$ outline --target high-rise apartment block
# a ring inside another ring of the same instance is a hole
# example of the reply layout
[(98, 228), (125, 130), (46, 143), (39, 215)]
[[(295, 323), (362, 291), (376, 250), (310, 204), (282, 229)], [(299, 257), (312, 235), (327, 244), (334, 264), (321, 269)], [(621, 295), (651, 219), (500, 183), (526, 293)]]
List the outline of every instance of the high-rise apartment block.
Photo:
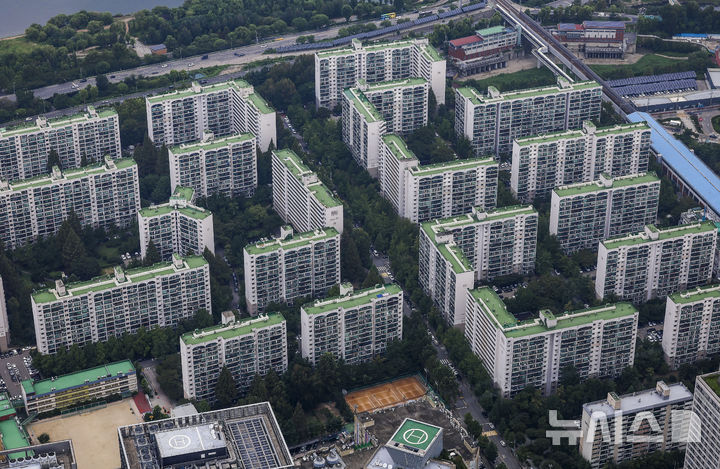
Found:
[(512, 150), (513, 139), (579, 128), (585, 120), (599, 119), (602, 95), (602, 85), (592, 81), (571, 83), (559, 77), (557, 86), (520, 90), (501, 94), (495, 87), (488, 87), (488, 96), (484, 96), (473, 88), (465, 87), (456, 90), (455, 120), (455, 130), (457, 135), (467, 137), (478, 156), (490, 154), (509, 154)]
[(0, 180), (9, 181), (29, 178), (48, 173), (48, 156), (52, 150), (56, 151), (62, 168), (67, 169), (78, 168), (85, 162), (101, 162), (107, 156), (113, 159), (121, 157), (121, 147), (118, 115), (113, 109), (104, 109), (97, 111), (92, 107), (88, 107), (87, 112), (49, 120), (43, 116), (38, 117), (34, 124), (27, 124), (9, 128), (0, 128)]
[(293, 235), (292, 227), (282, 227), (279, 239), (266, 240), (244, 247), (244, 264), (245, 296), (248, 311), (252, 314), (264, 311), (267, 305), (274, 302), (290, 302), (298, 298), (309, 296), (324, 296), (330, 288), (340, 282), (340, 233), (332, 227)]
[(378, 174), (380, 163), (380, 142), (386, 131), (386, 123), (381, 114), (357, 88), (349, 88), (343, 91), (342, 108), (342, 136), (344, 142), (359, 165), (364, 168), (375, 178)]
[(10, 342), (10, 330), (8, 318), (6, 299), (5, 300), (4, 283), (2, 277), (0, 277), (0, 353), (4, 353), (8, 350)]
[(12, 249), (42, 237), (54, 235), (71, 212), (77, 216), (82, 225), (97, 228), (107, 228), (113, 226), (125, 227), (132, 223), (140, 206), (139, 182), (137, 164), (131, 159), (111, 159), (107, 156), (103, 164), (64, 171), (55, 166), (51, 174), (9, 183), (0, 180), (0, 237), (6, 248)]
[(715, 372), (702, 375), (696, 377), (692, 409), (693, 415), (698, 421), (696, 425), (690, 424), (689, 440), (686, 447), (683, 469), (701, 469), (716, 468), (720, 459), (720, 372)]
[(343, 90), (356, 86), (362, 80), (371, 83), (411, 78), (422, 78), (428, 82), (439, 104), (444, 104), (445, 98), (446, 63), (425, 38), (411, 40), (363, 46), (359, 40), (353, 40), (350, 48), (323, 51), (315, 53), (315, 94), (317, 107), (333, 108), (342, 101)]
[(76, 344), (81, 345), (92, 342), (103, 342), (112, 337), (135, 333), (142, 327), (148, 329), (178, 325), (179, 321), (192, 317), (198, 310), (203, 309), (211, 313), (209, 265), (200, 255), (183, 258), (175, 255), (173, 261), (125, 271), (120, 267), (116, 267), (113, 275), (102, 276), (89, 281), (66, 284), (61, 280), (55, 281), (55, 288), (37, 291), (31, 295), (37, 346), (41, 353), (56, 353), (58, 349)]
[(218, 137), (235, 134), (250, 133), (256, 137), (259, 148), (263, 151), (267, 151), (271, 142), (277, 144), (275, 112), (265, 101), (247, 82), (240, 79), (208, 85), (201, 85), (195, 82), (187, 89), (146, 98), (146, 109), (148, 121), (148, 136), (157, 145), (165, 145), (169, 147), (200, 140), (204, 134), (209, 132)]
[(681, 437), (686, 434), (690, 426), (689, 412), (692, 406), (693, 395), (682, 382), (669, 384), (659, 381), (655, 388), (619, 396), (614, 392), (609, 392), (606, 399), (583, 404), (579, 452), (590, 464), (593, 469), (605, 467), (606, 463), (619, 464), (624, 461), (643, 457), (652, 452), (681, 450), (685, 448), (685, 439)]
[(610, 179), (603, 175), (596, 181), (559, 187), (552, 191), (549, 232), (556, 236), (566, 254), (585, 249), (597, 249), (599, 241), (609, 238), (642, 231), (645, 225), (656, 223), (660, 189), (660, 180), (652, 173)]
[(474, 280), (488, 280), (502, 275), (531, 273), (534, 269), (537, 240), (538, 214), (531, 206), (511, 206), (488, 211), (473, 210), (471, 214), (450, 218), (425, 222), (421, 225), (419, 253), (419, 282), (449, 324), (455, 325), (465, 323), (466, 290), (474, 286)]
[(573, 366), (581, 378), (619, 376), (626, 367), (633, 365), (637, 332), (638, 312), (630, 303), (619, 303), (564, 313), (558, 316), (549, 311), (540, 311), (539, 318), (520, 322), (508, 310), (498, 295), (490, 288), (484, 287), (466, 292), (467, 306), (465, 325), (465, 335), (474, 353), (481, 359), (504, 397), (511, 396), (529, 386), (540, 389), (545, 395), (553, 392), (561, 379), (563, 368)]
[(714, 284), (669, 295), (667, 299), (663, 332), (662, 345), (666, 361), (674, 370), (684, 364), (689, 364), (720, 353), (720, 284)]
[(355, 364), (369, 361), (386, 350), (389, 341), (402, 339), (403, 291), (399, 286), (394, 284), (381, 285), (354, 292), (351, 285), (341, 285), (341, 296), (317, 301), (301, 307), (302, 356), (314, 364), (325, 354), (329, 353), (349, 364)]
[(619, 298), (639, 303), (652, 299), (664, 297), (675, 292), (707, 284), (712, 278), (713, 266), (717, 242), (718, 230), (711, 221), (666, 228), (658, 228), (653, 225), (646, 226), (643, 232), (603, 241), (599, 244), (595, 288), (596, 295), (599, 299), (612, 294)]
[(148, 244), (152, 241), (159, 253), (162, 260), (169, 261), (174, 253), (183, 256), (194, 254), (202, 255), (206, 247), (214, 254), (214, 239), (213, 216), (210, 211), (194, 205), (194, 192), (192, 188), (177, 187), (167, 204), (155, 205), (139, 210), (137, 215), (140, 239), (141, 258), (146, 258)]
[(552, 189), (559, 186), (596, 180), (603, 174), (613, 178), (621, 176), (632, 175), (646, 172), (648, 167), (650, 136), (650, 128), (645, 122), (622, 124), (597, 129), (591, 121), (584, 121), (582, 130), (571, 130), (545, 135), (520, 138), (513, 141), (511, 175), (511, 190), (521, 201), (530, 202), (536, 197), (547, 197)]
[(246, 392), (256, 375), (264, 375), (273, 370), (279, 374), (285, 373), (288, 366), (286, 320), (281, 314), (275, 313), (237, 322), (231, 322), (187, 333), (180, 337), (180, 352), (184, 398), (196, 400), (205, 400), (213, 404), (216, 400), (215, 390), (221, 369), (225, 367), (230, 371), (239, 392)]
[(272, 157), (273, 207), (285, 222), (292, 224), (293, 228), (299, 232), (312, 231), (326, 227), (332, 227), (342, 234), (343, 228), (343, 205), (304, 163), (296, 153), (291, 150), (273, 150)]
[(219, 194), (229, 197), (241, 195), (247, 197), (252, 196), (257, 188), (257, 140), (252, 134), (246, 133), (217, 138), (210, 134), (205, 134), (201, 141), (168, 148), (171, 188), (173, 192), (178, 186), (194, 188), (196, 196), (203, 197)]
[(498, 163), (492, 158), (474, 158), (420, 166), (418, 159), (398, 135), (388, 134), (383, 137), (381, 143), (381, 162), (380, 181), (382, 193), (393, 205), (399, 215), (417, 223), (439, 218), (446, 218), (471, 212), (474, 206), (484, 210), (495, 208), (497, 199)]

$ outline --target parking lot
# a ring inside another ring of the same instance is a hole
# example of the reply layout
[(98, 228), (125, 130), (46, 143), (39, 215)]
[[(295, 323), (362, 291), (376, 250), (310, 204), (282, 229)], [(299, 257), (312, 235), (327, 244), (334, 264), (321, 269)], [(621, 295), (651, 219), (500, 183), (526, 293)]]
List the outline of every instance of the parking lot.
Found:
[(10, 352), (0, 355), (0, 388), (0, 392), (7, 392), (13, 398), (21, 398), (21, 381), (31, 378), (31, 372), (35, 372), (37, 377), (37, 372), (29, 368), (26, 363), (30, 364), (30, 350), (22, 351)]

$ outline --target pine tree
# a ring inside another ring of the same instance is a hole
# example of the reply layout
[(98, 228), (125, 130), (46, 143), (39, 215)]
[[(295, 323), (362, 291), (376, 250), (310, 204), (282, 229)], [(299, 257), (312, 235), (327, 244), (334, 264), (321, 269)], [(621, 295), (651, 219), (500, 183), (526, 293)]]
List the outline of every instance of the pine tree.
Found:
[(144, 265), (149, 266), (156, 264), (162, 260), (159, 252), (157, 248), (152, 239), (148, 243), (146, 251), (146, 255), (144, 261)]
[(238, 393), (234, 379), (227, 367), (223, 366), (218, 377), (218, 380), (215, 389), (215, 395), (218, 404), (221, 408), (228, 407), (234, 404), (237, 399)]
[(86, 257), (86, 252), (82, 242), (74, 230), (69, 230), (62, 247), (62, 256), (63, 262), (66, 267), (71, 266), (79, 259)]
[(369, 270), (367, 276), (362, 284), (361, 288), (369, 288), (374, 286), (378, 284), (383, 284), (384, 282), (377, 269), (374, 264)]
[(55, 149), (53, 149), (49, 152), (48, 157), (47, 165), (46, 169), (48, 173), (52, 172), (52, 168), (57, 165), (62, 171), (62, 166), (61, 161), (59, 155)]

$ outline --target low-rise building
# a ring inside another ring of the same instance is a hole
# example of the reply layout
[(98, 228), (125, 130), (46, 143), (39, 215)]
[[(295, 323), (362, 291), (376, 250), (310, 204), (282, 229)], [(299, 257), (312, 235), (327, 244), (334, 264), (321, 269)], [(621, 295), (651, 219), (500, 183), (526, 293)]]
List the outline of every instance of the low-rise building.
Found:
[(286, 223), (290, 223), (298, 232), (305, 232), (326, 227), (332, 227), (342, 234), (343, 228), (343, 205), (304, 163), (296, 153), (291, 150), (273, 150), (272, 157), (273, 207)]
[(416, 223), (420, 223), (429, 220), (460, 215), (470, 212), (474, 206), (484, 210), (495, 208), (497, 196), (498, 172), (498, 162), (492, 158), (472, 158), (428, 165), (420, 165), (418, 159), (399, 136), (389, 134), (384, 136), (381, 142), (381, 162), (380, 180), (382, 193), (393, 205), (399, 215)]
[(341, 296), (316, 301), (301, 308), (302, 356), (314, 364), (325, 354), (329, 353), (349, 364), (356, 364), (369, 361), (386, 350), (389, 342), (402, 339), (403, 291), (399, 286), (394, 284), (381, 285), (354, 292), (351, 284), (341, 285)]
[(393, 467), (435, 469), (450, 469), (456, 467), (452, 463), (437, 459), (443, 450), (443, 428), (406, 417), (402, 423), (384, 446), (380, 446), (363, 468), (368, 469), (384, 467), (389, 468)]
[(102, 163), (105, 157), (116, 159), (121, 157), (121, 146), (118, 114), (114, 109), (108, 108), (97, 111), (89, 105), (86, 112), (52, 119), (42, 116), (37, 117), (34, 123), (24, 123), (15, 127), (0, 128), (0, 180), (11, 181), (31, 178), (48, 173), (48, 158), (51, 151), (55, 151), (59, 159), (60, 167), (67, 170), (80, 167), (86, 163)]
[[(36, 469), (38, 465), (47, 464), (50, 469), (76, 469), (78, 466), (71, 440), (61, 440), (43, 444), (31, 445), (19, 427), (18, 422), (13, 432), (12, 425), (4, 426), (5, 422), (0, 422), (0, 430), (3, 434), (3, 449), (0, 453), (0, 468), (5, 469), (11, 468), (16, 469)], [(5, 443), (14, 443), (9, 445)]]
[(448, 55), (451, 59), (454, 67), (464, 76), (506, 67), (507, 61), (518, 57), (517, 49), (521, 42), (521, 33), (520, 28), (512, 28), (500, 25), (475, 31), (475, 35), (449, 40), (448, 45)]
[(6, 248), (13, 249), (43, 237), (54, 235), (70, 213), (74, 213), (82, 225), (95, 228), (126, 227), (132, 223), (140, 206), (139, 181), (137, 165), (132, 159), (106, 159), (103, 164), (62, 171), (56, 165), (49, 175), (7, 183), (0, 180), (0, 238)]
[(104, 342), (113, 337), (136, 333), (140, 328), (173, 327), (182, 320), (190, 318), (201, 308), (211, 314), (210, 284), (209, 265), (202, 256), (191, 256), (184, 258), (173, 254), (173, 261), (157, 263), (151, 266), (125, 270), (120, 267), (114, 268), (114, 274), (98, 277), (88, 281), (65, 284), (62, 280), (57, 280), (54, 288), (36, 291), (30, 296), (38, 351), (47, 354), (55, 353), (61, 348), (93, 342)]
[(659, 381), (654, 389), (650, 389), (619, 396), (614, 392), (609, 392), (606, 399), (583, 404), (579, 452), (588, 461), (593, 469), (603, 468), (608, 463), (616, 464), (633, 459), (643, 457), (652, 452), (659, 451), (680, 451), (684, 449), (686, 440), (679, 436), (687, 434), (690, 424), (689, 413), (692, 407), (693, 395), (682, 382), (669, 384)]
[(252, 134), (246, 133), (217, 138), (206, 132), (200, 141), (171, 147), (168, 149), (171, 189), (173, 193), (177, 187), (191, 187), (198, 197), (206, 197), (216, 194), (232, 197), (240, 195), (249, 197), (253, 195), (257, 187), (257, 166), (256, 139)]
[(720, 456), (720, 372), (715, 372), (702, 375), (696, 377), (695, 384), (692, 410), (694, 417), (698, 419), (697, 423), (690, 425), (689, 441), (686, 446), (684, 469), (705, 469), (717, 466)]
[(695, 362), (720, 353), (720, 284), (714, 284), (668, 295), (666, 306), (662, 343), (665, 358), (670, 367), (675, 369), (684, 364), (690, 364)]
[(626, 27), (623, 21), (585, 21), (581, 24), (563, 23), (558, 24), (556, 29), (552, 31), (553, 36), (572, 52), (576, 55), (585, 58), (618, 59), (624, 58), (625, 51), (634, 52), (634, 41), (630, 42), (625, 34)]
[(22, 381), (21, 391), (27, 414), (40, 414), (69, 408), (84, 403), (89, 403), (107, 398), (114, 395), (128, 397), (138, 390), (136, 371), (130, 360), (125, 360), (39, 381), (30, 379)]
[(491, 288), (483, 287), (466, 292), (465, 335), (474, 353), (481, 359), (503, 396), (511, 396), (529, 386), (540, 389), (544, 394), (552, 393), (563, 376), (563, 369), (573, 365), (581, 380), (590, 377), (618, 377), (627, 366), (633, 366), (637, 334), (638, 312), (630, 303), (619, 303), (564, 313), (556, 315), (549, 311), (541, 311), (538, 318), (520, 322), (507, 309), (500, 297)]
[(486, 97), (470, 86), (456, 89), (455, 120), (455, 131), (458, 137), (466, 137), (470, 142), (477, 156), (507, 154), (511, 152), (514, 139), (530, 136), (581, 128), (584, 121), (599, 119), (601, 103), (602, 87), (597, 82), (589, 81), (571, 83), (560, 77), (556, 86), (520, 90), (502, 93), (495, 87), (489, 86)]
[(519, 200), (529, 202), (537, 197), (544, 198), (549, 196), (552, 189), (559, 186), (598, 180), (603, 173), (612, 178), (647, 172), (650, 149), (650, 140), (651, 130), (645, 122), (622, 124), (597, 129), (593, 123), (585, 120), (580, 129), (520, 138), (513, 140), (510, 188)]
[(707, 284), (711, 280), (717, 243), (718, 231), (713, 222), (706, 222), (663, 228), (647, 225), (643, 232), (602, 241), (599, 245), (595, 287), (597, 298), (603, 298), (608, 295), (614, 295), (618, 298), (639, 303), (655, 298), (662, 298), (672, 293)]
[(661, 181), (652, 173), (637, 175), (612, 178), (601, 175), (598, 181), (562, 186), (552, 190), (549, 229), (549, 233), (556, 236), (563, 250), (568, 254), (584, 249), (597, 249), (599, 241), (643, 230), (645, 225), (656, 223)]
[(264, 311), (267, 305), (274, 302), (291, 302), (298, 298), (310, 296), (315, 297), (324, 296), (330, 288), (340, 282), (340, 233), (333, 228), (326, 228), (304, 233), (293, 234), (292, 227), (281, 227), (280, 238), (265, 240), (244, 247), (244, 266), (245, 298), (248, 311), (252, 314)]
[(273, 313), (248, 320), (234, 321), (187, 333), (180, 337), (180, 349), (183, 389), (185, 398), (195, 400), (205, 400), (210, 403), (216, 402), (215, 390), (221, 369), (225, 367), (230, 371), (239, 392), (246, 392), (256, 375), (264, 375), (273, 369), (278, 375), (284, 373), (288, 366), (286, 320), (280, 313)]
[(188, 89), (177, 90), (164, 94), (146, 97), (146, 104), (148, 135), (155, 145), (175, 146), (200, 140), (208, 131), (218, 137), (236, 134), (249, 133), (256, 137), (256, 142), (261, 151), (267, 151), (271, 143), (277, 144), (275, 112), (255, 90), (250, 84), (243, 80), (238, 79), (203, 86), (194, 81)]
[(178, 186), (167, 204), (155, 205), (139, 210), (137, 215), (140, 238), (141, 258), (146, 259), (148, 244), (152, 241), (160, 254), (161, 260), (170, 261), (174, 253), (183, 256), (196, 254), (201, 256), (206, 248), (214, 254), (214, 240), (213, 217), (211, 212), (193, 204), (195, 198), (193, 189)]
[(527, 274), (534, 270), (537, 240), (538, 214), (531, 206), (511, 206), (488, 211), (473, 210), (471, 214), (450, 218), (425, 222), (421, 225), (419, 247), (419, 282), (449, 324), (457, 325), (465, 322), (466, 289), (473, 288), (475, 280), (488, 280), (500, 276), (512, 274)]

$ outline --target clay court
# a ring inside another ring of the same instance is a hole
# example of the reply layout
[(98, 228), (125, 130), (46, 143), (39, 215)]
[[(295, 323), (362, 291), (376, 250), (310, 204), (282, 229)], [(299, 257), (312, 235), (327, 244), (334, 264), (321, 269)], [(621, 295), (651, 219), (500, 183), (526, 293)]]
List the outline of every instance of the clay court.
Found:
[(394, 407), (405, 402), (414, 400), (426, 395), (426, 388), (417, 377), (411, 376), (390, 382), (348, 393), (344, 398), (351, 409), (355, 410), (357, 405), (357, 413), (370, 412), (386, 408)]
[(79, 469), (120, 467), (117, 431), (118, 426), (128, 425), (142, 421), (132, 399), (128, 398), (122, 401), (109, 404), (105, 407), (87, 412), (66, 417), (58, 417), (38, 421), (29, 425), (28, 431), (33, 433), (35, 437), (43, 433), (47, 433), (53, 441), (72, 439)]

